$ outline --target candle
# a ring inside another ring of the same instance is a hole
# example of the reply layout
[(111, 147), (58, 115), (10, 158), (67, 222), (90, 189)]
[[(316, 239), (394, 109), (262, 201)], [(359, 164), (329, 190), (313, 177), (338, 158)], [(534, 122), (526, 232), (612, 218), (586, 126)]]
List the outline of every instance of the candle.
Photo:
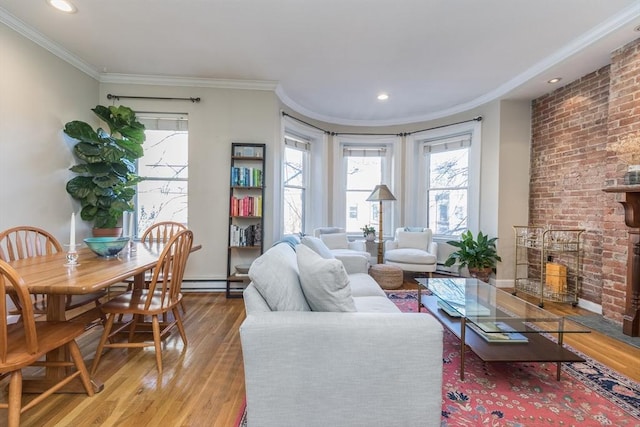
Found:
[(70, 235), (69, 243), (70, 245), (70, 251), (76, 250), (75, 249), (75, 213), (73, 212), (71, 216)]
[(123, 212), (122, 227), (122, 235), (123, 237), (127, 237), (129, 236), (128, 223), (128, 216), (129, 212), (125, 211)]
[(129, 214), (129, 236), (132, 241), (134, 238), (134, 214), (135, 213), (131, 212)]

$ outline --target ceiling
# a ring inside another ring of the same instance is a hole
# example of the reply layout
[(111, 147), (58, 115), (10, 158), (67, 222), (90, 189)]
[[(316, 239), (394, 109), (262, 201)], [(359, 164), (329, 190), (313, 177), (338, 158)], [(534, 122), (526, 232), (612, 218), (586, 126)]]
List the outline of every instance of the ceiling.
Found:
[[(634, 28), (640, 24), (640, 1), (622, 0), (180, 0), (72, 0), (78, 13), (64, 14), (51, 8), (45, 0), (0, 0), (1, 21), (103, 82), (126, 82), (275, 89), (281, 100), (295, 111), (315, 119), (344, 125), (389, 125), (423, 121), (458, 113), (496, 99), (532, 99), (608, 64), (611, 51), (639, 37)], [(559, 75), (564, 80), (552, 87), (546, 81)], [(375, 99), (380, 91), (390, 94), (385, 102)]]

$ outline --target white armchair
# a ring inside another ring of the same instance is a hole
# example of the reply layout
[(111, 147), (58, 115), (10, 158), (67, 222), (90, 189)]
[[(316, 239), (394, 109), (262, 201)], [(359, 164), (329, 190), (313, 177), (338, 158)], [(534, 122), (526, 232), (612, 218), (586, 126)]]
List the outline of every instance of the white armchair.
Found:
[(416, 231), (410, 231), (403, 227), (396, 229), (394, 240), (385, 242), (385, 251), (384, 256), (386, 264), (393, 265), (402, 268), (403, 271), (416, 272), (427, 272), (430, 274), (436, 270), (437, 264), (437, 243), (433, 242), (432, 235), (432, 231), (428, 228), (423, 228)]

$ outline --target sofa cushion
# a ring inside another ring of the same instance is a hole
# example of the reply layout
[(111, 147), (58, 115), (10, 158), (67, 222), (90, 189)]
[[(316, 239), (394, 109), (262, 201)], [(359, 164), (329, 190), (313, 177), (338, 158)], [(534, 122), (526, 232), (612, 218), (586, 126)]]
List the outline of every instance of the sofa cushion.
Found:
[(428, 246), (429, 242), (429, 234), (426, 232), (420, 232), (398, 231), (397, 236), (398, 248), (413, 248), (417, 249), (426, 250)]
[(332, 250), (337, 249), (349, 249), (349, 242), (346, 233), (333, 233), (329, 234), (321, 234), (320, 237), (321, 239), (328, 248)]
[(409, 264), (436, 264), (436, 256), (429, 253), (423, 250), (412, 248), (398, 248), (400, 249), (387, 250), (385, 253), (385, 257), (386, 261)]
[(324, 243), (321, 239), (311, 236), (304, 236), (301, 240), (301, 244), (305, 245), (313, 250), (324, 259), (334, 259), (335, 257), (331, 251)]
[(272, 311), (311, 311), (300, 286), (297, 262), (294, 250), (287, 244), (278, 244), (271, 248), (253, 262), (249, 270), (249, 277)]
[(391, 313), (402, 312), (386, 295), (384, 296), (366, 296), (354, 298), (354, 303), (356, 308), (359, 313)]
[(324, 259), (314, 251), (303, 244), (297, 251), (297, 260), (302, 290), (312, 311), (339, 312), (352, 312), (356, 311), (352, 296), (349, 278), (341, 261), (334, 259)]
[(386, 297), (385, 293), (382, 289), (369, 274), (357, 273), (349, 275), (351, 289), (351, 293), (353, 297), (368, 296), (377, 296)]

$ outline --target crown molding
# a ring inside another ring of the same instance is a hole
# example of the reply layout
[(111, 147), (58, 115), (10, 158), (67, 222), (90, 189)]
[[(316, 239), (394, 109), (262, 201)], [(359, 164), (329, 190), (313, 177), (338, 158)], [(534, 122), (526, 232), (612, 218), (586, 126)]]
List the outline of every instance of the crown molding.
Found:
[(0, 21), (21, 35), (45, 49), (78, 69), (98, 81), (99, 74), (93, 66), (74, 55), (60, 45), (54, 42), (22, 21), (10, 14), (5, 9), (0, 7)]
[(234, 89), (272, 91), (276, 89), (278, 83), (274, 81), (260, 80), (243, 80), (223, 79), (201, 78), (189, 78), (174, 76), (161, 76), (111, 73), (101, 73), (98, 79), (100, 83), (123, 84), (149, 85), (191, 87), (217, 88), (224, 89)]

